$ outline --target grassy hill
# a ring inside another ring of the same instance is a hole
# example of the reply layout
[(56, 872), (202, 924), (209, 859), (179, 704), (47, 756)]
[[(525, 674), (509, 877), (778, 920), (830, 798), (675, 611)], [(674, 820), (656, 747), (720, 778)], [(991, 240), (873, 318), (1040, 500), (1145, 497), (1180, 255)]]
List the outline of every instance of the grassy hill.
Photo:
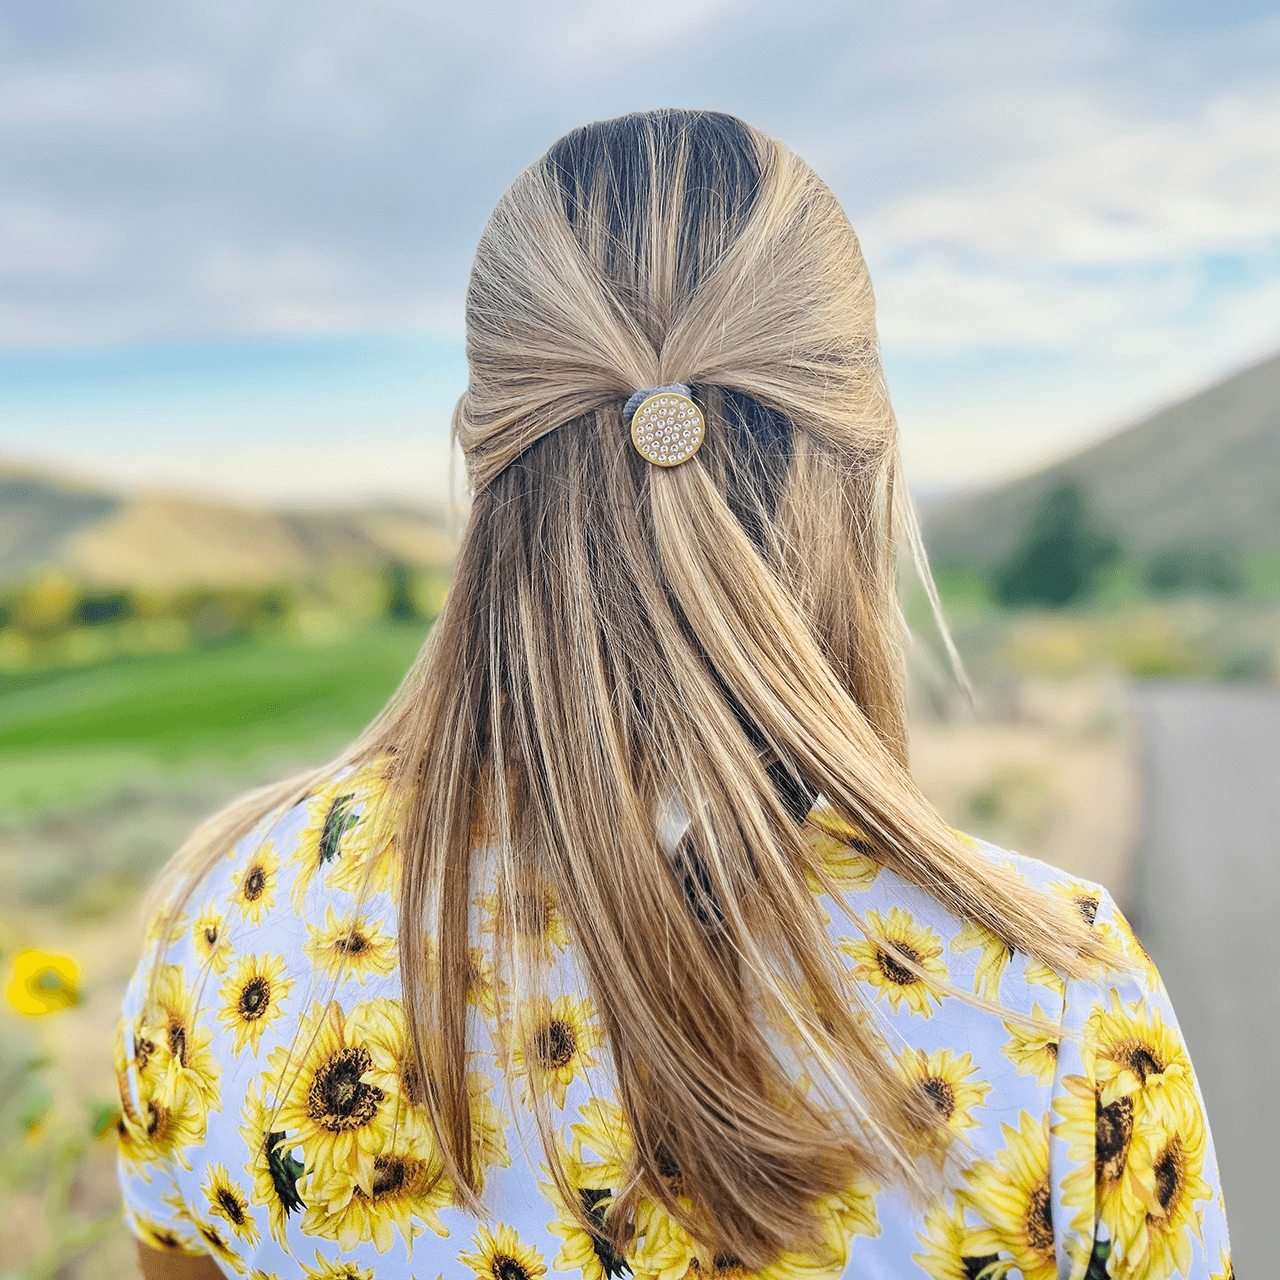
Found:
[(442, 510), (405, 504), (373, 504), (335, 511), (271, 510), (169, 494), (123, 495), (55, 475), (0, 465), (0, 584), (17, 581), (44, 570), (59, 570), (86, 584), (165, 592), (190, 587), (248, 587), (308, 580), (340, 565), (365, 568), (396, 560), (416, 567), (435, 568), (448, 564), (454, 548)]
[(1052, 487), (1071, 480), (1083, 486), (1102, 520), (1115, 530), (1126, 545), (1141, 554), (1180, 544), (1222, 542), (1251, 552), (1280, 550), (1280, 358), (1279, 354), (1230, 377), (1065, 460), (994, 489), (930, 508), (925, 517), (926, 538), (938, 567), (988, 569), (1008, 555), (1039, 498)]

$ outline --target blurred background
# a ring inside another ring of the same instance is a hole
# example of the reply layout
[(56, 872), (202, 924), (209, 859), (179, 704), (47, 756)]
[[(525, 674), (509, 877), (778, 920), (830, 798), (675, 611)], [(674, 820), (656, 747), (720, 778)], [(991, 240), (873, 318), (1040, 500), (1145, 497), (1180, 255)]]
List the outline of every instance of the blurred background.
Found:
[(667, 104), (729, 110), (783, 138), (815, 165), (845, 204), (869, 259), (907, 465), (945, 605), (976, 689), (976, 711), (957, 691), (918, 589), (903, 583), (912, 624), (913, 753), (921, 785), (954, 824), (1110, 886), (1158, 960), (1179, 1010), (1215, 1128), (1239, 1265), (1267, 1275), (1280, 1034), (1280, 965), (1271, 939), (1280, 889), (1280, 163), (1280, 14), (1271, 2), (1171, 0), (898, 0), (872, 5), (799, 0), (485, 0), (459, 8), (421, 1), (0, 0), (0, 967), (0, 1272), (7, 1280), (133, 1274), (114, 1203), (110, 1042), (118, 999), (139, 947), (137, 904), (150, 877), (194, 823), (235, 793), (331, 754), (373, 715), (416, 653), (446, 592), (455, 537), (447, 415), (465, 383), (461, 294), (486, 212), (516, 173), (573, 125)]

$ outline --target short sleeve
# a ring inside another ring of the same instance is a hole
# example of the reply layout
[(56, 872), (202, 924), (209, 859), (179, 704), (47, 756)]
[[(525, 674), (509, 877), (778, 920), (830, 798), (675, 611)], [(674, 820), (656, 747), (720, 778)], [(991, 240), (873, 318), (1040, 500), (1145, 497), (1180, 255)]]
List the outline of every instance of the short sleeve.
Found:
[(1225, 1209), (1210, 1130), (1198, 1084), (1171, 1003), (1153, 963), (1109, 895), (1101, 891), (1093, 928), (1133, 962), (1133, 973), (1110, 971), (1101, 980), (1069, 982), (1054, 1085), (1050, 1128), (1053, 1216), (1060, 1257), (1069, 1261), (1071, 1278), (1110, 1276), (1111, 1280), (1152, 1280), (1178, 1272), (1188, 1280), (1229, 1280), (1231, 1269)]

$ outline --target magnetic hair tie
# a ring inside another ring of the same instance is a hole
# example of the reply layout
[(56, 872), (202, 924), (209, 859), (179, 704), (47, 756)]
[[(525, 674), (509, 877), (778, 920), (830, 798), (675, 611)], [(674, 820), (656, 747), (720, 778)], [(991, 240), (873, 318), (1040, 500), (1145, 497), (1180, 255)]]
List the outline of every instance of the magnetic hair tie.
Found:
[(701, 411), (693, 402), (690, 388), (682, 384), (673, 384), (668, 386), (638, 390), (629, 397), (623, 411), (624, 420), (631, 419), (631, 439), (636, 449), (647, 461), (662, 467), (676, 466), (694, 456), (705, 439), (705, 420)]

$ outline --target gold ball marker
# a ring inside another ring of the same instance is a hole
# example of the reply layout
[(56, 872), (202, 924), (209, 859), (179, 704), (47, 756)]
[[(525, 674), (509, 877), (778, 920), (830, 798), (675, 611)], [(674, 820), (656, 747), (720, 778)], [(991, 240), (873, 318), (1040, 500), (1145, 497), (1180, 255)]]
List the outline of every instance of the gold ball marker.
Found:
[(701, 412), (691, 399), (679, 393), (662, 391), (648, 397), (640, 403), (632, 419), (631, 434), (634, 446), (647, 461), (662, 467), (676, 466), (692, 457), (699, 449), (705, 437), (705, 421)]

